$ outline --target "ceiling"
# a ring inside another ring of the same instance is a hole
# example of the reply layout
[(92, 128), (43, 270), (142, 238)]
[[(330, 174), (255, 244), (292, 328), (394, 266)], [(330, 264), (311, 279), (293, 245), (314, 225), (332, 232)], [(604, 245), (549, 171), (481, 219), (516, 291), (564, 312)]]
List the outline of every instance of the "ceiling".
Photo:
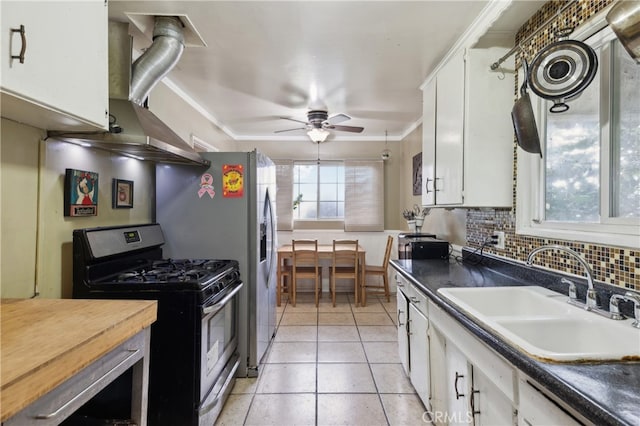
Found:
[[(127, 1), (110, 0), (109, 5), (109, 20), (137, 23), (129, 29), (134, 36), (134, 48), (143, 49), (152, 41), (137, 29), (144, 29), (137, 19), (140, 15), (186, 15), (193, 26), (189, 35), (202, 37), (200, 46), (186, 48), (178, 64), (167, 77), (171, 83), (204, 109), (228, 135), (237, 140), (265, 140), (308, 139), (303, 130), (274, 134), (276, 130), (301, 127), (299, 123), (282, 119), (286, 117), (306, 121), (306, 113), (311, 108), (328, 109), (329, 115), (346, 113), (353, 118), (340, 124), (365, 127), (362, 133), (333, 132), (329, 140), (383, 140), (387, 131), (389, 140), (400, 139), (420, 122), (422, 111), (422, 95), (420, 86), (466, 29), (490, 2), (482, 0), (426, 1)], [(491, 31), (500, 34), (512, 34), (545, 2), (520, 0), (493, 24)]]

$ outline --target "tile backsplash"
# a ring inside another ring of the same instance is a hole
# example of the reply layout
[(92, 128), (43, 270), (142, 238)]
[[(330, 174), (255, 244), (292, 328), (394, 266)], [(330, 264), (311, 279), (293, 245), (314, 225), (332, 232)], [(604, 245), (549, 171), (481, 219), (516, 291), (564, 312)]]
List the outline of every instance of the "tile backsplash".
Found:
[[(551, 244), (558, 244), (566, 246), (581, 254), (593, 270), (595, 280), (635, 290), (640, 290), (640, 250), (572, 241), (558, 240), (515, 234), (515, 209), (472, 209), (467, 211), (467, 246), (479, 248), (494, 230), (504, 231), (506, 235), (505, 250), (496, 250), (488, 246), (485, 251), (515, 260), (524, 261), (531, 250), (542, 245)], [(551, 19), (548, 25), (531, 38), (522, 46), (527, 57), (531, 58), (541, 49), (556, 40), (555, 34), (558, 29), (578, 26), (611, 4), (614, 0), (578, 0), (569, 5), (564, 1), (549, 1), (524, 24), (516, 35), (516, 43), (526, 39), (541, 26)], [(582, 276), (584, 272), (581, 265), (567, 255), (549, 251), (540, 253), (536, 257), (536, 263), (552, 269)], [(517, 152), (517, 146), (514, 139), (514, 207), (515, 205), (515, 168)], [(514, 90), (519, 86), (516, 80)]]

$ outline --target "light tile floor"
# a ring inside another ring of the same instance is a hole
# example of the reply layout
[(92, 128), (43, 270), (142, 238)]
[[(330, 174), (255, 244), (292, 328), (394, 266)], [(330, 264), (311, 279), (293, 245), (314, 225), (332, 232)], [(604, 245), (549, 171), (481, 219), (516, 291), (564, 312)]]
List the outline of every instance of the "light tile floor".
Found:
[(317, 309), (314, 303), (313, 294), (299, 294), (296, 308), (284, 303), (278, 308), (279, 324), (274, 341), (265, 357), (266, 362), (258, 378), (246, 378), (238, 379), (215, 425), (367, 425), (417, 425), (428, 424), (423, 418), (425, 409), (402, 369), (398, 355), (395, 321), (396, 305), (394, 296), (389, 303), (383, 298), (369, 295), (366, 307), (356, 307), (348, 295), (338, 295), (337, 307), (333, 307), (326, 293)]

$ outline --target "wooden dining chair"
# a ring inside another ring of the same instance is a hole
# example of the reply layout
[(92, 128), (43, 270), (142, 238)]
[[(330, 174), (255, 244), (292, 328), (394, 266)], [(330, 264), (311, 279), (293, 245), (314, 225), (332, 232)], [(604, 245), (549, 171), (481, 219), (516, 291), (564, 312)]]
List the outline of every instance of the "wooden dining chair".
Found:
[(292, 265), (285, 260), (283, 265), (280, 265), (280, 277), (277, 286), (276, 299), (278, 308), (281, 305), (282, 297), (286, 295), (290, 301), (292, 297), (291, 293), (292, 285)]
[(332, 263), (331, 269), (330, 290), (334, 308), (336, 304), (336, 279), (354, 279), (354, 292), (355, 304), (358, 305), (358, 287), (359, 283), (358, 276), (358, 263), (359, 259), (358, 246), (358, 240), (333, 240)]
[[(393, 236), (388, 236), (385, 252), (382, 265), (365, 265), (365, 276), (364, 281), (361, 285), (361, 305), (366, 307), (367, 293), (385, 295), (387, 302), (390, 302), (390, 295), (387, 270), (391, 254), (393, 243)], [(371, 282), (367, 279), (370, 277), (382, 277), (382, 281), (378, 280)]]
[(318, 247), (317, 240), (292, 240), (292, 266), (291, 294), (290, 298), (292, 302), (292, 306), (296, 307), (297, 280), (303, 278), (311, 278), (315, 280), (315, 285), (314, 289), (315, 295), (315, 305), (318, 306), (322, 282), (322, 270), (319, 264)]

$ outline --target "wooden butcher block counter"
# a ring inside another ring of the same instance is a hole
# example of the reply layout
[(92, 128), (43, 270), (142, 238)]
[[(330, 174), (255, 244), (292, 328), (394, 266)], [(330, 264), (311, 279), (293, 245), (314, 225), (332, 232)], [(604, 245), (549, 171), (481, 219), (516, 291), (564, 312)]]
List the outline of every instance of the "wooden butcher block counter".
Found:
[[(57, 390), (66, 386), (66, 395), (74, 395), (73, 380), (67, 380), (76, 377), (83, 377), (84, 381), (76, 386), (85, 389), (92, 386), (97, 381), (109, 382), (114, 379), (109, 376), (132, 363), (143, 365), (138, 374), (145, 388), (140, 390), (144, 395), (143, 422), (146, 421), (146, 386), (148, 382), (148, 357), (149, 327), (156, 319), (157, 301), (50, 299), (2, 299), (0, 305), (1, 331), (0, 362), (0, 420), (4, 422), (8, 419), (23, 416), (27, 407), (47, 398)], [(73, 399), (63, 395), (62, 400), (56, 404), (68, 405), (64, 410), (53, 408), (50, 414), (34, 414), (32, 418), (69, 416), (61, 412), (72, 410), (68, 399), (82, 400), (75, 395)], [(99, 377), (85, 377), (94, 370), (99, 372)], [(101, 373), (102, 365), (109, 365), (108, 373)], [(36, 408), (48, 412), (49, 406)], [(92, 388), (84, 394), (96, 394)], [(46, 425), (53, 423), (47, 419)]]

